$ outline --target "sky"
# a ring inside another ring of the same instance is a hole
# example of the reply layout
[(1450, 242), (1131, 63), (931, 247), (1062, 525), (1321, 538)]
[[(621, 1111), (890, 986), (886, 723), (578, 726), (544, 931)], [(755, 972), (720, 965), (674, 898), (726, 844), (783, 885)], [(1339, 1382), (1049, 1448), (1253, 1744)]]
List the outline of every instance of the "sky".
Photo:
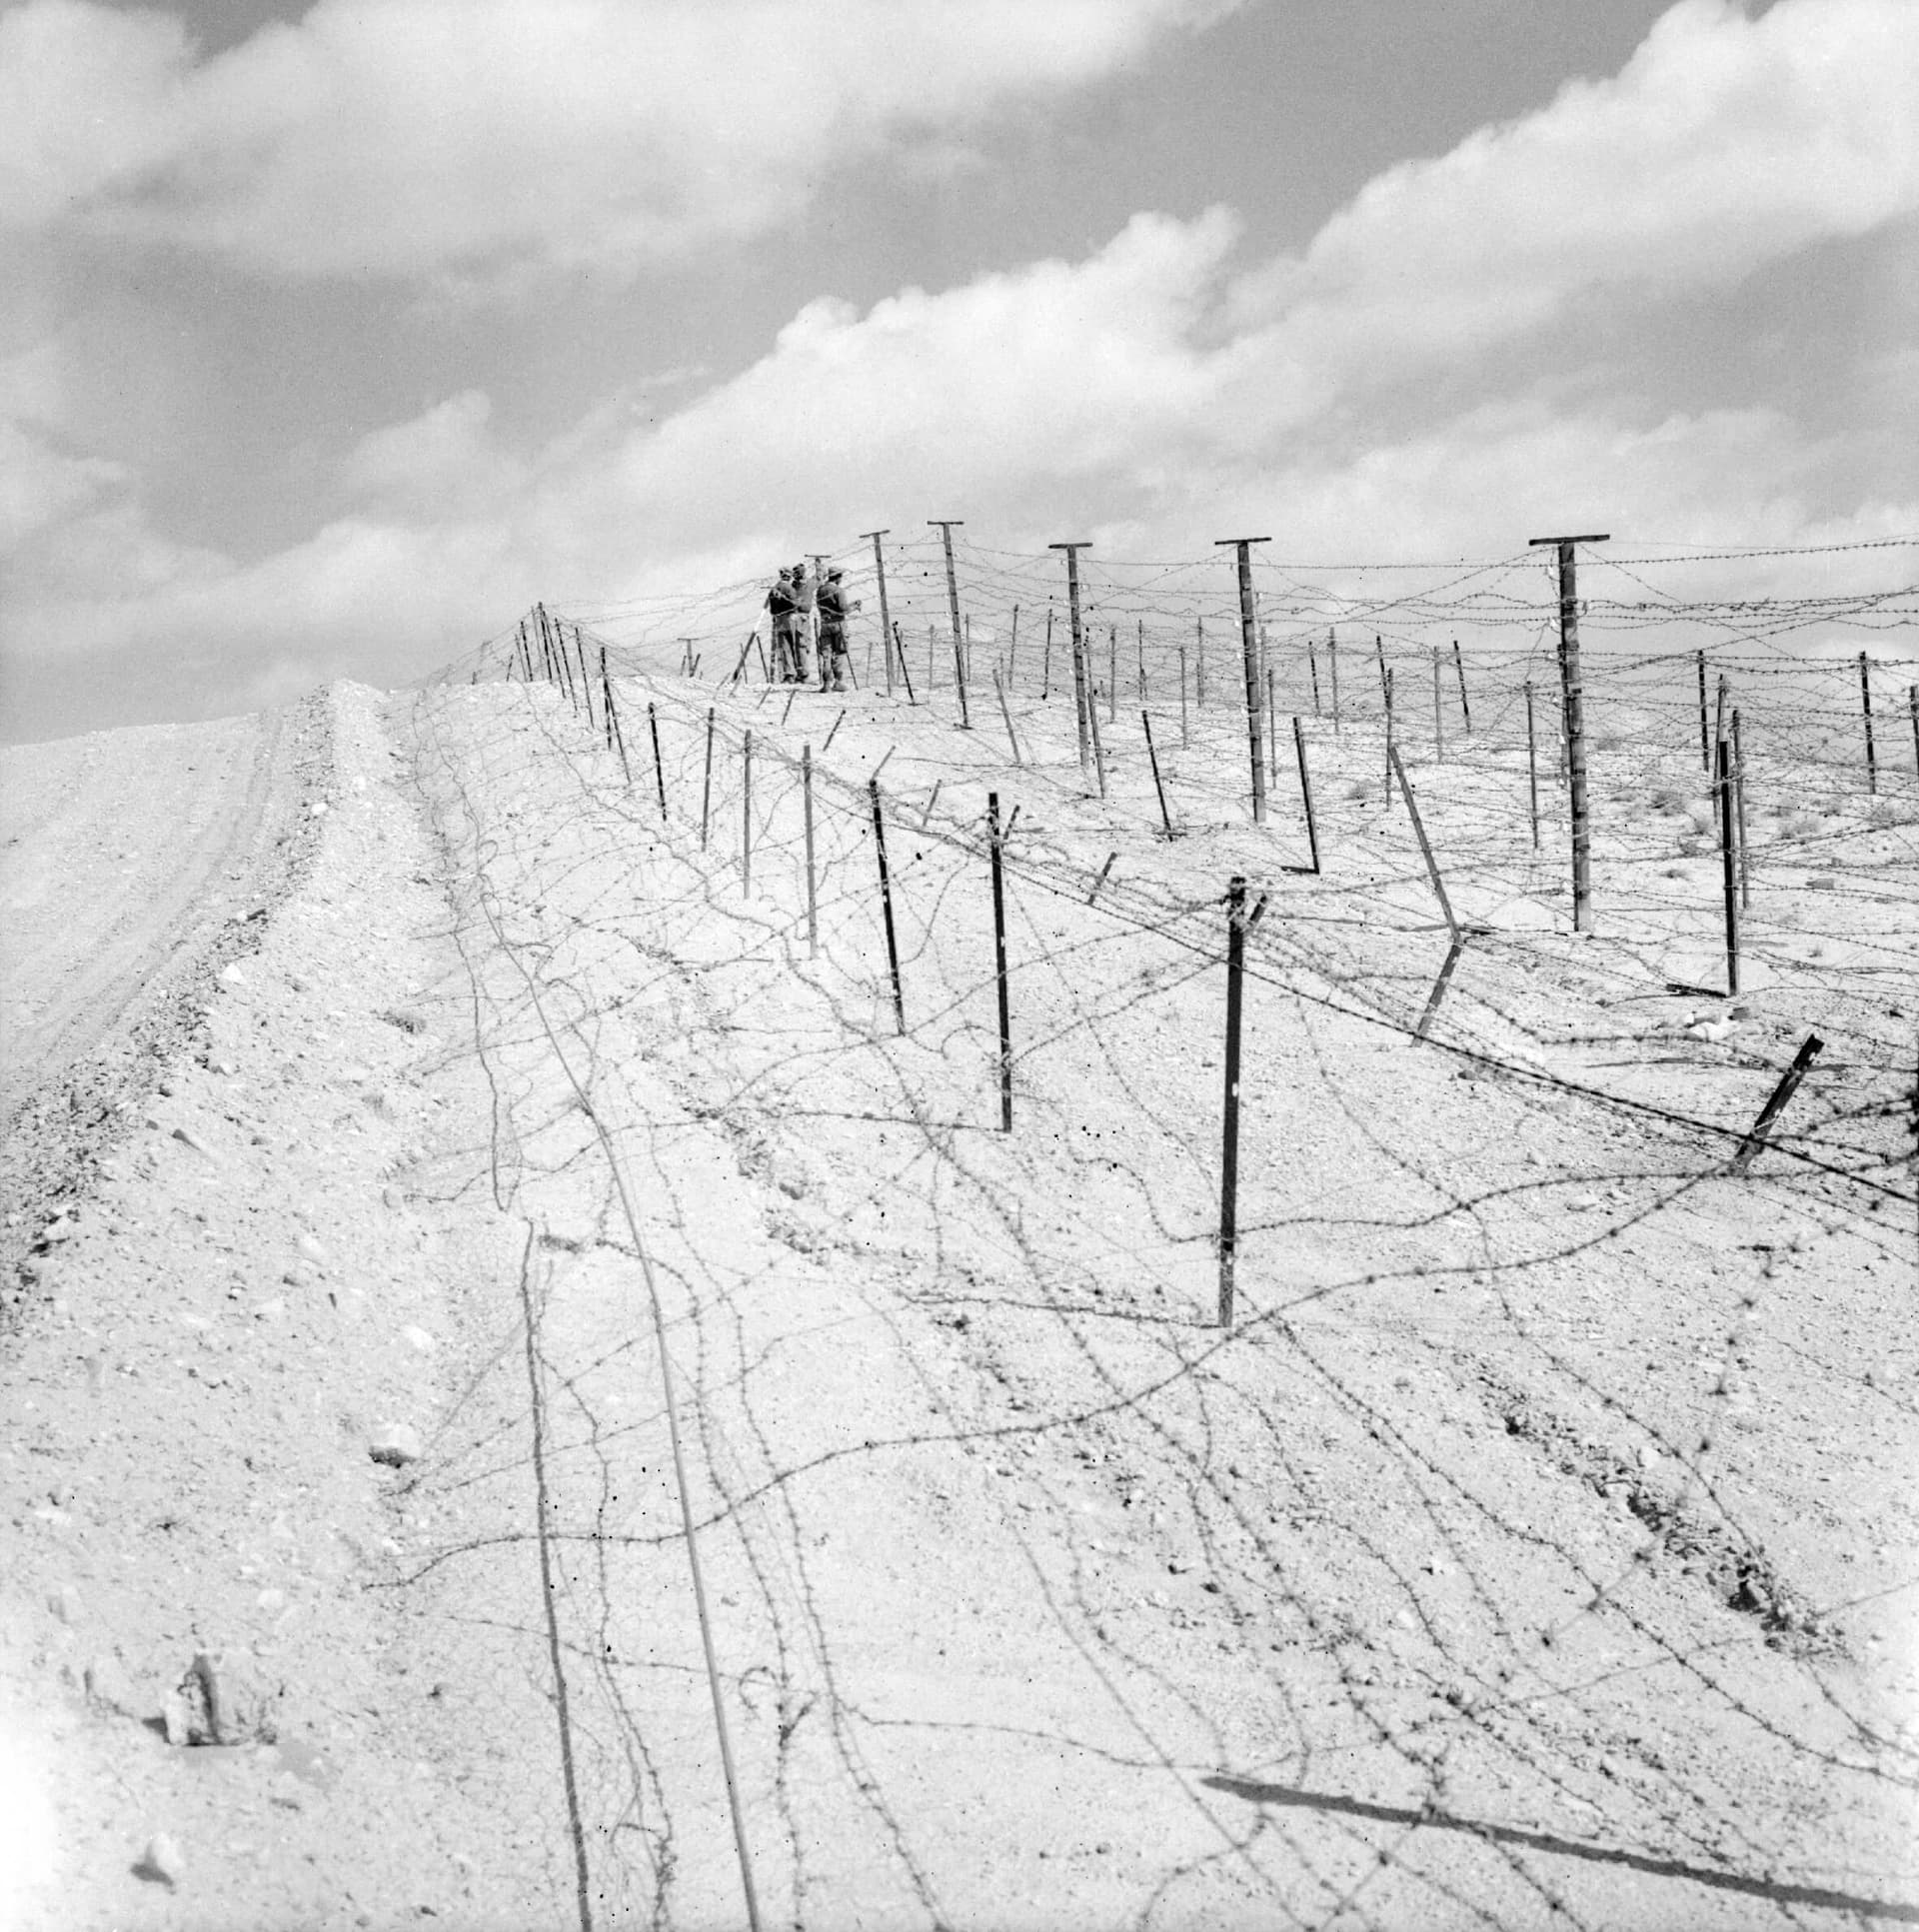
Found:
[(1006, 551), (1087, 537), (1111, 557), (1186, 558), (1256, 529), (1293, 560), (1499, 558), (1539, 531), (1604, 530), (1635, 546), (1778, 547), (1919, 536), (1919, 44), (1915, 0), (206, 0), (171, 8), (25, 0), (0, 17), (0, 740), (231, 714), (285, 701), (334, 676), (391, 686), (422, 676), (545, 601), (588, 608), (768, 574), (780, 561), (945, 515)]

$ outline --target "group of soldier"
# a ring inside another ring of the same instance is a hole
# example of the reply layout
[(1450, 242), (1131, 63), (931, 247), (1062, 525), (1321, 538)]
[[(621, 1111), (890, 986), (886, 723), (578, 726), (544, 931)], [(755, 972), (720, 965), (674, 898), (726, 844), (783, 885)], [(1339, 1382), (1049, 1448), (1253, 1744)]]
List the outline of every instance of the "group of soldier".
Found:
[(849, 662), (845, 620), (861, 603), (848, 603), (843, 586), (843, 571), (834, 567), (822, 578), (809, 578), (804, 563), (780, 570), (778, 580), (766, 599), (773, 637), (772, 676), (776, 683), (806, 684), (813, 681), (811, 661), (816, 643), (819, 687), (822, 691), (846, 691)]

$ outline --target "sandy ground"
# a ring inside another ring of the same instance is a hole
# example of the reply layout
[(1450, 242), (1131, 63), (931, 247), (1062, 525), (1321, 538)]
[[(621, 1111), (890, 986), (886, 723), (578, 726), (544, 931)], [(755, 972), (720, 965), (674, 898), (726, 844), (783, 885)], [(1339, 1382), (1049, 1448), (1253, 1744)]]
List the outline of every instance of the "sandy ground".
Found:
[[(1142, 765), (1115, 743), (1112, 804), (1083, 801), (1057, 715), (1021, 724), (1036, 771), (877, 697), (783, 705), (724, 694), (707, 780), (704, 692), (670, 681), (626, 692), (628, 769), (557, 691), (495, 684), (388, 698), (345, 687), (289, 719), (212, 727), (130, 760), (107, 738), (7, 754), (7, 899), (45, 910), (8, 969), (18, 1092), (6, 1157), (42, 1177), (18, 1224), (1, 1552), (7, 1854), (0, 1905), (21, 1926), (745, 1924), (742, 1864), (716, 1737), (716, 1689), (762, 1921), (813, 1926), (1755, 1926), (1919, 1920), (1913, 1849), (1917, 1423), (1911, 1202), (1890, 1197), (1902, 1011), (1879, 962), (1910, 958), (1906, 910), (1834, 912), (1779, 856), (1739, 1036), (1701, 1041), (1665, 977), (1712, 943), (1641, 891), (1599, 947), (1563, 936), (1544, 861), (1464, 867), (1465, 916), (1488, 925), (1431, 1046), (1405, 1038), (1442, 949), (1406, 825), (1353, 796), (1375, 753), (1324, 746), (1323, 877), (1278, 873), (1272, 838), (1209, 816), (1201, 748), (1168, 771), (1186, 837), (1156, 841)], [(1237, 1327), (1213, 1327), (1223, 878), (1237, 869), (1274, 897), (1251, 945)], [(1749, 1119), (1805, 1024), (1845, 1044), (1808, 1098), (1819, 1156), (1730, 1181), (1711, 1121)], [(245, 1650), (277, 1696), (273, 1741), (182, 1748), (157, 1724), (167, 1693), (197, 1650)], [(1023, 810), (1008, 854), (1016, 1131), (997, 1131), (989, 906), (975, 831), (988, 787)], [(865, 778), (883, 763), (908, 1032), (896, 1028)], [(1420, 777), (1442, 852), (1480, 837), (1471, 775)], [(816, 945), (807, 936), (800, 744), (815, 747)], [(163, 959), (190, 988), (158, 1026), (134, 996)], [(1796, 971), (1791, 895), (1805, 892), (1828, 954)], [(421, 1457), (393, 1468), (369, 1450), (391, 1423), (419, 1431)]]

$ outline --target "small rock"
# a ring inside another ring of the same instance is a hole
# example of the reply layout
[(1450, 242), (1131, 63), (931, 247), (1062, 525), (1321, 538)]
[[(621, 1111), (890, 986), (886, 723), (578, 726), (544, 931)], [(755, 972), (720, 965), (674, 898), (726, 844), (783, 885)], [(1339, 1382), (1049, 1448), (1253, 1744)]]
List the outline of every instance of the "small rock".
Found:
[(109, 1655), (101, 1655), (90, 1660), (85, 1667), (83, 1681), (86, 1694), (90, 1702), (101, 1709), (124, 1713), (131, 1709), (131, 1690), (124, 1673), (117, 1660)]
[(274, 1712), (280, 1689), (268, 1681), (254, 1658), (242, 1650), (198, 1652), (174, 1692), (166, 1700), (164, 1714), (168, 1743), (175, 1745), (231, 1745), (255, 1741), (272, 1743), (278, 1735)]
[(399, 1211), (405, 1204), (405, 1195), (396, 1187), (390, 1185), (383, 1188), (382, 1197), (384, 1204), (391, 1210)]
[(416, 1325), (408, 1325), (402, 1331), (404, 1338), (416, 1350), (424, 1354), (433, 1352), (438, 1345), (436, 1339), (431, 1333)]
[(200, 1134), (186, 1125), (180, 1125), (173, 1128), (172, 1137), (208, 1158), (215, 1158), (214, 1150)]
[(180, 1848), (171, 1835), (164, 1832), (156, 1832), (151, 1837), (134, 1869), (137, 1876), (150, 1882), (166, 1884), (170, 1889), (176, 1886), (185, 1873), (185, 1861)]
[(281, 1297), (274, 1297), (257, 1304), (253, 1311), (255, 1318), (261, 1320), (277, 1319), (286, 1313), (286, 1300)]
[(222, 981), (231, 985), (243, 985), (247, 983), (246, 976), (237, 963), (229, 963), (221, 971), (219, 976)]
[(296, 1238), (296, 1249), (305, 1259), (318, 1266), (326, 1266), (330, 1259), (328, 1249), (311, 1233), (303, 1230)]
[(316, 819), (326, 816), (329, 808), (326, 802), (321, 800), (316, 800), (310, 804), (309, 809), (311, 816)]
[(374, 1461), (391, 1466), (400, 1467), (420, 1460), (424, 1454), (424, 1446), (419, 1431), (409, 1424), (396, 1422), (380, 1425), (374, 1432), (369, 1443), (369, 1454)]

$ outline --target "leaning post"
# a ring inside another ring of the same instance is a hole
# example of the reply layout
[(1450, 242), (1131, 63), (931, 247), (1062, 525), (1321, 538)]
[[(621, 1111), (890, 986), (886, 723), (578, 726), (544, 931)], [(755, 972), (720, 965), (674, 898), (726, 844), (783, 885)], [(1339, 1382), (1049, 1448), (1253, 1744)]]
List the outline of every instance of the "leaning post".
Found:
[(963, 527), (963, 520), (928, 520), (930, 527), (938, 527), (942, 530), (952, 635), (958, 681), (960, 685), (963, 729), (971, 729), (966, 713), (965, 672), (962, 656), (962, 628), (958, 593), (955, 557), (951, 532), (954, 527)]
[(1217, 1326), (1230, 1329), (1234, 1308), (1236, 1245), (1236, 1201), (1244, 929), (1245, 878), (1237, 875), (1230, 880), (1227, 897), (1227, 991), (1220, 1214), (1219, 1221)]

